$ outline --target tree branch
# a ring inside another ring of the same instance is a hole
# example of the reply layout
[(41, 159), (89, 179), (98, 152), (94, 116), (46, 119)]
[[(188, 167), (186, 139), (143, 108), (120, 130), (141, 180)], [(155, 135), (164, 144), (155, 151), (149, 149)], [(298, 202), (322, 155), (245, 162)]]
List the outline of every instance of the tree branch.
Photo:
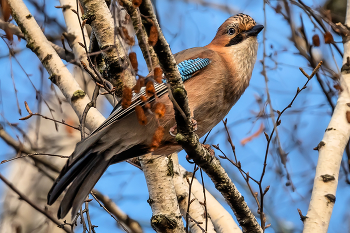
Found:
[(161, 155), (153, 155), (150, 153), (140, 157), (140, 162), (145, 176), (149, 194), (148, 202), (152, 209), (151, 227), (157, 232), (180, 233), (184, 233), (184, 227), (181, 215), (173, 182), (173, 163), (171, 159)]
[(115, 27), (112, 16), (106, 4), (105, 0), (79, 0), (84, 9), (84, 13), (83, 18), (87, 19), (87, 23), (90, 24), (96, 37), (97, 41), (99, 45), (100, 49), (105, 57), (105, 61), (107, 65), (107, 71), (109, 80), (113, 85), (116, 89), (117, 97), (122, 95), (123, 84), (131, 88), (135, 85), (135, 78), (131, 71), (130, 63), (127, 56), (126, 52), (121, 44), (119, 40), (121, 38), (117, 35), (115, 35)]
[[(174, 175), (173, 179), (176, 193), (181, 213), (184, 218), (188, 214), (194, 219), (198, 222), (202, 222), (198, 226), (195, 222), (189, 221), (189, 227), (192, 233), (202, 233), (203, 228), (207, 228), (206, 232), (211, 233), (215, 232), (213, 224), (211, 220), (208, 216), (203, 207), (196, 197), (195, 197), (191, 191), (190, 206), (188, 200), (190, 194), (189, 190), (189, 186), (188, 182), (184, 179), (184, 174), (180, 170), (181, 168), (178, 162), (178, 158), (177, 153), (173, 153), (171, 157), (174, 167)], [(206, 227), (206, 215), (208, 218), (208, 223)], [(189, 210), (187, 210), (188, 206), (189, 206)], [(192, 190), (193, 185), (190, 189)], [(203, 192), (202, 195), (203, 197)]]
[[(61, 60), (60, 58), (47, 40), (41, 29), (25, 5), (22, 0), (8, 0), (9, 4), (12, 10), (12, 15), (22, 31), (27, 42), (27, 46), (36, 54), (50, 75), (51, 81), (57, 85), (73, 108), (80, 119), (84, 111), (85, 107), (90, 101), (88, 97), (78, 84)], [(104, 118), (98, 110), (94, 108), (89, 111), (86, 122), (86, 126), (91, 130), (99, 126), (104, 120)]]

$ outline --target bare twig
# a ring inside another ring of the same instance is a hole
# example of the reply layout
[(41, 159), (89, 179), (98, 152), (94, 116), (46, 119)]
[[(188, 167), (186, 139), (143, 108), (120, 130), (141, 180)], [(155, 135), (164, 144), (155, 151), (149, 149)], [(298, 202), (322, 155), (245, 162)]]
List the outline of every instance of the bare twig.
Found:
[(189, 233), (189, 222), (188, 224), (189, 216), (189, 211), (191, 203), (191, 191), (194, 178), (195, 174), (198, 169), (197, 165), (195, 163), (194, 168), (194, 172), (193, 170), (191, 181), (189, 183), (189, 190), (188, 201), (188, 205), (186, 213), (186, 233)]
[(100, 206), (109, 214), (110, 214), (111, 217), (122, 227), (125, 232), (130, 233), (126, 227), (125, 229), (125, 226), (110, 212), (99, 200), (95, 195), (93, 191), (90, 193)]
[[(263, 192), (262, 183), (265, 174), (267, 163), (267, 156), (269, 151), (269, 147), (274, 133), (275, 131), (275, 127), (270, 134), (270, 135), (265, 134), (265, 135), (267, 139), (267, 146), (266, 148), (263, 169), (259, 182), (260, 200), (260, 211), (261, 225), (265, 230), (265, 218), (263, 210), (264, 210), (264, 205), (263, 207), (264, 201), (264, 197), (266, 193), (264, 190)], [(276, 120), (276, 124), (278, 127), (281, 123), (280, 117), (287, 109), (291, 108), (295, 100), (302, 90), (306, 89), (307, 85), (309, 82), (317, 72), (321, 66), (322, 64), (322, 60), (313, 71), (311, 75), (307, 75), (305, 71), (301, 68), (300, 69), (303, 74), (307, 77), (307, 81), (301, 89), (297, 88), (297, 91), (295, 95), (292, 100), (287, 107), (284, 108), (281, 112), (277, 111), (278, 115), (277, 119)]]
[(81, 125), (81, 139), (84, 139), (85, 137), (85, 122), (87, 114), (91, 107), (97, 108), (96, 107), (96, 103), (99, 92), (99, 87), (100, 86), (96, 85), (94, 90), (91, 102), (88, 103), (85, 108), (81, 119), (80, 121)]
[(65, 158), (69, 158), (69, 156), (58, 155), (45, 153), (32, 153), (34, 154), (29, 154), (23, 155), (16, 157), (15, 157), (11, 159), (1, 161), (0, 165), (1, 164), (2, 164), (18, 159), (22, 158), (35, 156), (40, 155), (45, 155), (54, 157)]
[(56, 120), (45, 116), (39, 113), (32, 113), (26, 101), (25, 102), (26, 109), (28, 112), (30, 114), (24, 117), (19, 119), (20, 120), (26, 120), (32, 117), (33, 116), (39, 116), (45, 119), (46, 119), (56, 122), (54, 123), (59, 123), (67, 126), (77, 130), (80, 130), (80, 128), (70, 125), (64, 122), (63, 120), (61, 121)]

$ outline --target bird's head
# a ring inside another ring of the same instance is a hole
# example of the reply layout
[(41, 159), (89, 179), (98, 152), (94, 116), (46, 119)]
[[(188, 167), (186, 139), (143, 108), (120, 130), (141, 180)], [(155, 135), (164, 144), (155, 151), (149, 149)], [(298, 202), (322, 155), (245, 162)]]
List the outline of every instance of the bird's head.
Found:
[(261, 25), (257, 25), (254, 19), (249, 16), (245, 14), (240, 13), (227, 19), (219, 28), (215, 37), (210, 44), (205, 46), (219, 53), (222, 57), (228, 66), (239, 76), (245, 80), (249, 81), (251, 76), (252, 72), (257, 56), (258, 44), (257, 40), (257, 36), (264, 27)]
[(245, 14), (240, 13), (227, 19), (219, 28), (217, 32), (215, 37), (211, 43), (211, 45), (219, 47), (225, 47), (229, 49), (243, 48), (251, 45), (252, 44), (256, 44), (256, 38), (259, 33), (264, 27), (261, 25), (257, 25), (254, 19), (249, 16)]

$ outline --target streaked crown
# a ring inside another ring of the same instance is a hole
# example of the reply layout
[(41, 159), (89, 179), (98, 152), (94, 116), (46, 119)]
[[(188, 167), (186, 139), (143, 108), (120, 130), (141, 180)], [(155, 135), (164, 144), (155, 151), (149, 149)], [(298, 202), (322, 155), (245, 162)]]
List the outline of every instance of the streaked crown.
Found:
[(232, 16), (225, 21), (219, 28), (217, 34), (217, 35), (220, 34), (222, 35), (227, 33), (230, 28), (234, 28), (236, 29), (236, 33), (240, 33), (241, 32), (246, 31), (252, 28), (256, 25), (256, 23), (254, 19), (248, 15), (241, 13), (238, 14), (233, 16)]
[(215, 37), (211, 43), (218, 46), (224, 46), (226, 47), (238, 44), (250, 37), (256, 37), (263, 27), (262, 25), (257, 25), (254, 19), (248, 15), (240, 13), (227, 19), (219, 28)]

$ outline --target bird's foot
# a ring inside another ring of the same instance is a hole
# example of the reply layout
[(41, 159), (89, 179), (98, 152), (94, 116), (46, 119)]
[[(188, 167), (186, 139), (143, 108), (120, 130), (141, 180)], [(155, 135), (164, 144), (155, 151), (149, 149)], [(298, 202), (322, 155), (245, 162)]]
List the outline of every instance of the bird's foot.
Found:
[[(177, 125), (174, 126), (169, 129), (169, 134), (174, 137), (175, 137), (177, 132), (176, 133), (177, 129)], [(197, 121), (195, 120), (191, 117), (192, 129), (194, 132), (197, 131), (198, 127), (197, 126)]]
[(175, 130), (176, 132), (177, 129), (177, 125), (174, 126), (169, 129), (169, 134), (174, 137), (176, 136)]
[(194, 132), (197, 131), (198, 127), (197, 122), (194, 118), (191, 117), (192, 128)]
[(210, 145), (206, 144), (202, 144), (203, 146), (209, 153), (212, 157), (215, 157), (215, 152), (211, 147)]

